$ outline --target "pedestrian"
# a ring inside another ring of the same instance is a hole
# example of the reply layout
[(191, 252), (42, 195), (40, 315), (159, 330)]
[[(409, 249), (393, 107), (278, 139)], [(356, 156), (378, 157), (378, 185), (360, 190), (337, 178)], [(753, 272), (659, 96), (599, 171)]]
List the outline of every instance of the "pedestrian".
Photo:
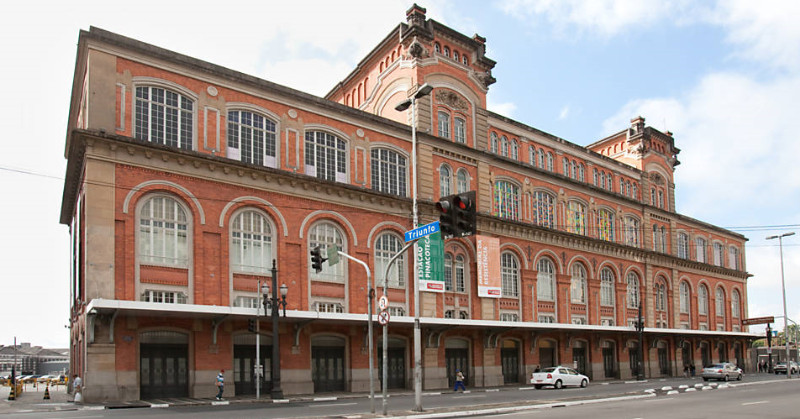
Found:
[(691, 377), (695, 377), (695, 367), (693, 363), (689, 365), (689, 366)]
[(689, 378), (689, 363), (685, 364), (683, 371), (684, 375), (685, 378)]
[(76, 403), (83, 403), (82, 396), (82, 379), (76, 374), (74, 373), (72, 383), (73, 397), (74, 395), (73, 401)]
[(537, 365), (534, 370), (534, 373), (537, 373), (541, 371), (541, 369), (539, 365)]
[(224, 389), (224, 369), (221, 369), (219, 373), (216, 378), (215, 383), (218, 388), (218, 392), (216, 396), (217, 401), (218, 400), (222, 400), (223, 393)]
[(462, 392), (465, 391), (465, 387), (463, 381), (464, 381), (464, 377), (463, 373), (459, 370), (456, 370), (455, 384), (454, 388), (454, 392), (458, 391), (459, 387), (460, 387)]

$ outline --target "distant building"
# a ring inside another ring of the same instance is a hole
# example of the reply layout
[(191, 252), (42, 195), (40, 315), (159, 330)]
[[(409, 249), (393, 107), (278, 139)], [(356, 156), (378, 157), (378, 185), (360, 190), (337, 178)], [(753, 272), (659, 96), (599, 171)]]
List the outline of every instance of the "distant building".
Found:
[(0, 345), (0, 375), (9, 375), (16, 360), (16, 367), (15, 372), (19, 375), (45, 375), (60, 374), (68, 371), (69, 363), (69, 349), (49, 349), (38, 346), (33, 346), (29, 343), (20, 343), (16, 348), (12, 345), (8, 346)]
[[(254, 393), (255, 335), (247, 330), (259, 307), (258, 283), (271, 280), (272, 261), (277, 260), (278, 283), (288, 286), (288, 312), (278, 331), (262, 320), (261, 363), (267, 367), (264, 388), (268, 388), (273, 334), (280, 334), (282, 385), (285, 394), (368, 391), (367, 277), (362, 266), (344, 261), (316, 273), (310, 267), (309, 250), (331, 246), (368, 263), (379, 285), (388, 260), (403, 246), (403, 232), (412, 228), (412, 189), (417, 186), (421, 222), (438, 219), (434, 205), (443, 195), (477, 191), (477, 236), (445, 240), (439, 270), (428, 271), (434, 284), (420, 293), (424, 389), (450, 388), (457, 368), (465, 373), (468, 387), (522, 384), (537, 365), (570, 364), (595, 380), (630, 379), (641, 367), (648, 378), (681, 374), (684, 365), (730, 360), (744, 366), (750, 334), (740, 323), (747, 315), (747, 278), (744, 235), (676, 213), (674, 173), (679, 152), (672, 133), (655, 130), (637, 116), (617, 133), (584, 147), (486, 109), (495, 61), (485, 56), (485, 37), (468, 37), (427, 17), (425, 9), (415, 5), (407, 11), (407, 22), (394, 27), (343, 81), (322, 98), (97, 28), (80, 32), (66, 139), (67, 168), (60, 221), (71, 230), (71, 367), (84, 378), (86, 401), (214, 395), (214, 376), (224, 368), (234, 394)], [(390, 388), (413, 388), (413, 270), (410, 256), (404, 254), (388, 276)], [(432, 94), (417, 100), (417, 179), (412, 176), (411, 110), (395, 110), (425, 83), (433, 87)], [(478, 240), (497, 244), (490, 256), (478, 261)], [(641, 306), (645, 327), (642, 344), (634, 330)], [(477, 286), (484, 269), (497, 272), (485, 277), (492, 294)]]

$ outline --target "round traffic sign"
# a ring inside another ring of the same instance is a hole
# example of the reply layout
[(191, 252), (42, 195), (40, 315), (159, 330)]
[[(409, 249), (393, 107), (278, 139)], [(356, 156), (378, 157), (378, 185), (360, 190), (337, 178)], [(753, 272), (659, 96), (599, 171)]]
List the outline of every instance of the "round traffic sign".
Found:
[(378, 302), (378, 306), (380, 310), (386, 310), (386, 309), (388, 306), (388, 299), (386, 295), (382, 295), (379, 299)]
[(383, 310), (379, 312), (378, 319), (379, 323), (384, 326), (388, 324), (390, 319), (390, 315), (388, 311), (384, 310)]

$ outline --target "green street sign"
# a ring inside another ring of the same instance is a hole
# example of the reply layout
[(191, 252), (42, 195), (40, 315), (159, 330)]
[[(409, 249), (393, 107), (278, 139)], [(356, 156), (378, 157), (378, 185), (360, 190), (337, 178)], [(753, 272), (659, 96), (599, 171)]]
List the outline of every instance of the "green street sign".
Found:
[(444, 275), (444, 244), (440, 233), (435, 233), (418, 240), (417, 245), (418, 281), (420, 291), (435, 292), (445, 292)]
[(332, 266), (336, 265), (339, 261), (338, 246), (333, 245), (329, 245), (327, 248), (327, 260), (329, 264), (329, 266)]

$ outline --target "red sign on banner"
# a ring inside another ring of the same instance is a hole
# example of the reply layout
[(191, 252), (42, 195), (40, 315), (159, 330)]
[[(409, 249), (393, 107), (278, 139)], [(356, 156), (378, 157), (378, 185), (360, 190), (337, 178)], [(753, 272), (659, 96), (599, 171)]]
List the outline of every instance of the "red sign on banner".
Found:
[(478, 297), (501, 298), (501, 276), (499, 246), (499, 238), (484, 236), (476, 235), (477, 259), (478, 283)]

